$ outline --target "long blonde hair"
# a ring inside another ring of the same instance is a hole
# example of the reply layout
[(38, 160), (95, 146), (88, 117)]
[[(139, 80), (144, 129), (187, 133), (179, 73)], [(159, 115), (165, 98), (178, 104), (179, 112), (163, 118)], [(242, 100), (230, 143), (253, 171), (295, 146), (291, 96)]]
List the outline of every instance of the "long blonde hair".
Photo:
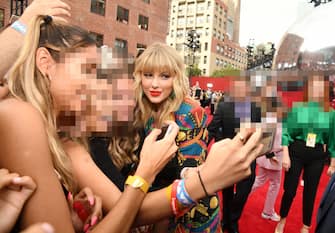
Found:
[(52, 20), (50, 22), (50, 16), (37, 16), (30, 21), (28, 31), (18, 58), (14, 64), (10, 72), (8, 82), (9, 89), (12, 95), (17, 98), (32, 104), (41, 114), (43, 118), (48, 138), (48, 142), (52, 157), (54, 168), (60, 176), (63, 183), (69, 191), (76, 193), (76, 185), (71, 170), (71, 163), (63, 148), (59, 137), (57, 133), (56, 116), (54, 109), (54, 102), (49, 88), (50, 84), (49, 78), (43, 75), (35, 65), (35, 52), (40, 47), (46, 47), (55, 61), (59, 62), (60, 58), (60, 54), (82, 47), (87, 47), (95, 44), (95, 41), (90, 36), (88, 32), (80, 28), (68, 25), (64, 23)]
[(134, 125), (142, 124), (142, 128), (149, 118), (154, 116), (154, 110), (153, 105), (145, 95), (142, 88), (141, 79), (143, 73), (156, 71), (163, 72), (168, 72), (173, 78), (173, 90), (170, 96), (163, 102), (159, 105), (160, 115), (156, 117), (158, 125), (155, 127), (161, 127), (163, 121), (170, 119), (171, 113), (176, 112), (187, 95), (188, 95), (189, 85), (188, 79), (185, 75), (185, 70), (182, 58), (178, 54), (175, 49), (165, 44), (159, 43), (154, 43), (145, 50), (135, 61), (135, 69), (134, 73), (135, 81), (135, 99), (139, 109), (139, 114), (135, 114)]

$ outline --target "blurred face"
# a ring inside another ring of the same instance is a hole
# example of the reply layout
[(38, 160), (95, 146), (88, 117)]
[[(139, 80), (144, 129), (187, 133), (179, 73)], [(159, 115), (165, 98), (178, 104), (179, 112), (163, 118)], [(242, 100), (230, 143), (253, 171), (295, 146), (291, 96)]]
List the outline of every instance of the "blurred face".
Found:
[(144, 93), (151, 103), (155, 104), (159, 104), (166, 100), (169, 97), (173, 90), (173, 79), (176, 77), (172, 77), (168, 72), (146, 72), (142, 74), (141, 78), (141, 82)]
[(134, 102), (131, 79), (121, 78), (120, 80), (114, 79), (110, 76), (111, 80), (108, 79), (108, 68), (103, 78), (98, 78), (97, 74), (103, 72), (101, 68), (101, 54), (94, 45), (76, 52), (66, 53), (59, 63), (55, 64), (54, 71), (50, 77), (51, 81), (50, 89), (55, 101), (56, 109), (58, 112), (58, 123), (62, 131), (70, 131), (71, 135), (76, 136), (86, 136), (92, 132), (109, 132), (113, 126), (117, 125), (119, 121), (124, 121), (128, 122), (133, 108)]
[(250, 96), (250, 93), (248, 91), (247, 82), (242, 80), (237, 80), (233, 82), (232, 95), (234, 97), (238, 99), (239, 100)]
[(325, 82), (322, 80), (312, 80), (314, 81), (308, 83), (309, 87), (308, 86), (309, 93), (308, 93), (310, 97), (315, 98), (323, 98), (324, 96), (324, 88)]

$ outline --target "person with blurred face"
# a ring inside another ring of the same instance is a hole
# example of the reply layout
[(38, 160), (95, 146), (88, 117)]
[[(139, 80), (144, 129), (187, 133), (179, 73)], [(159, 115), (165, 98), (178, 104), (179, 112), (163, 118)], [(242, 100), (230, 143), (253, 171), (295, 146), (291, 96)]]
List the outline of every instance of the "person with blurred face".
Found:
[[(213, 138), (218, 141), (224, 138), (233, 138), (241, 128), (250, 128), (252, 123), (261, 123), (261, 111), (260, 107), (256, 105), (251, 96), (250, 80), (249, 77), (242, 77), (236, 76), (231, 82), (229, 88), (230, 93), (229, 97), (232, 97), (228, 100), (223, 100), (218, 103), (217, 109), (214, 114), (213, 118), (208, 127), (210, 141)], [(251, 172), (250, 176), (239, 182), (222, 190), (223, 197), (222, 204), (223, 205), (222, 212), (223, 218), (221, 223), (223, 230), (226, 230), (230, 233), (238, 233), (239, 229), (238, 222), (242, 214), (243, 209), (246, 203), (253, 184), (255, 179), (255, 172), (256, 162), (254, 161), (250, 165)]]
[(281, 202), (280, 213), (281, 218), (275, 229), (276, 233), (283, 233), (287, 216), (295, 196), (301, 173), (303, 169), (304, 188), (303, 193), (303, 225), (301, 229), (301, 233), (308, 233), (311, 223), (311, 218), (317, 189), (327, 153), (325, 147), (327, 144), (332, 157), (331, 161), (331, 165), (328, 169), (328, 174), (333, 174), (335, 165), (335, 153), (329, 135), (334, 129), (330, 122), (330, 112), (328, 112), (328, 105), (326, 93), (329, 86), (324, 77), (316, 74), (307, 77), (305, 92), (304, 102), (300, 102), (294, 103), (293, 107), (283, 122), (283, 132), (282, 136), (283, 154), (282, 166), (285, 170), (284, 191)]

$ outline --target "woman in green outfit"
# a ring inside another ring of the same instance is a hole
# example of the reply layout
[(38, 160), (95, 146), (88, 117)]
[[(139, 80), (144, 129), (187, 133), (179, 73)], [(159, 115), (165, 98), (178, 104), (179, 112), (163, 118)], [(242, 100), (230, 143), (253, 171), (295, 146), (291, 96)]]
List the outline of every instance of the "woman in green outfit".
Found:
[[(317, 189), (324, 164), (325, 159), (327, 155), (326, 150), (329, 141), (330, 123), (330, 114), (328, 111), (329, 107), (325, 103), (328, 85), (326, 85), (325, 77), (316, 75), (308, 77), (305, 94), (305, 102), (300, 102), (294, 103), (293, 107), (287, 116), (283, 123), (282, 146), (283, 144), (283, 168), (285, 169), (284, 192), (281, 202), (280, 212), (281, 220), (276, 226), (275, 233), (283, 233), (287, 216), (296, 193), (297, 188), (300, 176), (303, 170), (304, 187), (303, 194), (303, 225), (301, 229), (301, 233), (308, 233), (311, 223), (311, 218)], [(328, 172), (333, 172), (332, 166)], [(334, 158), (331, 165), (334, 165)]]

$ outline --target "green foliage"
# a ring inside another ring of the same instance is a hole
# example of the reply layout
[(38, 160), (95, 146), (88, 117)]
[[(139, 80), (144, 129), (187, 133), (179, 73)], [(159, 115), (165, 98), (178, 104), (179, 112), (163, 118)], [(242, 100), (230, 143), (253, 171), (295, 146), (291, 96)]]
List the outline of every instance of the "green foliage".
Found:
[(194, 76), (198, 76), (202, 75), (202, 73), (200, 69), (199, 69), (197, 65), (194, 65), (194, 67), (188, 67), (187, 70), (187, 75), (190, 77)]
[(219, 70), (214, 70), (214, 71), (211, 76), (214, 77), (232, 76), (236, 76), (240, 74), (240, 70), (237, 69), (231, 66), (226, 66), (226, 67)]

